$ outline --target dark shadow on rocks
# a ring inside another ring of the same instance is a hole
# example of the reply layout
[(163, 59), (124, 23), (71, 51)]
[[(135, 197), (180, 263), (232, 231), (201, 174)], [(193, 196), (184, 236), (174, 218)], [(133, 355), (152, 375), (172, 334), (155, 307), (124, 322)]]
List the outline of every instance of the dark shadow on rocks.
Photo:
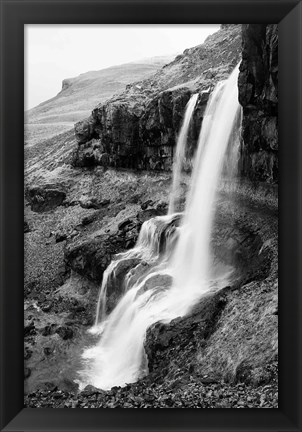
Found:
[(58, 206), (62, 204), (66, 197), (66, 193), (61, 184), (44, 184), (46, 185), (32, 186), (28, 187), (25, 193), (26, 197), (30, 203), (32, 211), (37, 212), (43, 212), (52, 210)]

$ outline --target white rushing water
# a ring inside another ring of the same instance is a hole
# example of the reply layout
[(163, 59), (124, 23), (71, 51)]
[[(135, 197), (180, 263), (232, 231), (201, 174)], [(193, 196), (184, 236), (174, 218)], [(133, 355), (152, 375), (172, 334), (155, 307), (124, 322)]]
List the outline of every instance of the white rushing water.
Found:
[[(95, 325), (92, 332), (98, 332), (96, 327), (106, 319), (106, 301), (107, 287), (110, 279), (114, 279), (119, 266), (126, 261), (139, 259), (143, 262), (151, 265), (155, 264), (160, 257), (161, 247), (161, 241), (162, 237), (168, 240), (171, 234), (171, 230), (169, 228), (169, 224), (175, 219), (175, 215), (168, 215), (166, 216), (156, 217), (144, 222), (141, 228), (137, 242), (134, 248), (128, 251), (116, 255), (114, 260), (112, 261), (103, 274), (103, 278), (97, 304)], [(125, 279), (124, 289), (127, 290), (131, 284), (132, 271), (129, 271)]]
[[(148, 263), (145, 271), (135, 278), (132, 270), (126, 277), (125, 292), (118, 304), (106, 319), (104, 315), (105, 287), (102, 287), (98, 308), (102, 310), (102, 319), (97, 318), (95, 330), (100, 332), (99, 339), (94, 347), (86, 349), (83, 355), (84, 366), (79, 375), (80, 389), (90, 384), (103, 389), (109, 389), (114, 386), (121, 386), (135, 381), (147, 373), (148, 367), (144, 347), (147, 328), (157, 321), (168, 322), (177, 317), (186, 315), (206, 291), (225, 286), (225, 275), (216, 275), (211, 267), (211, 235), (215, 205), (215, 194), (221, 174), (224, 159), (239, 110), (237, 82), (238, 76), (238, 66), (226, 82), (218, 84), (211, 95), (204, 115), (185, 213), (181, 227), (170, 229), (176, 216), (172, 215), (154, 218), (143, 225), (136, 247), (131, 251), (118, 255), (104, 275), (105, 284), (109, 276), (121, 261), (130, 257), (137, 257)], [(170, 241), (165, 242), (165, 248), (161, 250), (162, 237), (169, 234)], [(176, 246), (173, 242), (173, 232), (177, 234)]]
[(169, 203), (168, 214), (172, 214), (175, 213), (175, 202), (177, 198), (179, 191), (181, 178), (181, 174), (185, 157), (185, 152), (188, 134), (190, 123), (194, 110), (196, 104), (198, 99), (198, 92), (192, 96), (187, 104), (183, 122), (177, 141), (173, 164), (173, 171), (172, 188)]
[(191, 187), (188, 197), (181, 234), (177, 243), (172, 265), (175, 283), (180, 289), (187, 286), (191, 290), (200, 290), (202, 284), (210, 278), (210, 269), (211, 255), (210, 246), (213, 218), (215, 195), (230, 137), (233, 131), (234, 124), (241, 109), (238, 100), (238, 88), (237, 84), (239, 69), (238, 65), (227, 81), (218, 84), (212, 93), (203, 120), (196, 158), (192, 174)]

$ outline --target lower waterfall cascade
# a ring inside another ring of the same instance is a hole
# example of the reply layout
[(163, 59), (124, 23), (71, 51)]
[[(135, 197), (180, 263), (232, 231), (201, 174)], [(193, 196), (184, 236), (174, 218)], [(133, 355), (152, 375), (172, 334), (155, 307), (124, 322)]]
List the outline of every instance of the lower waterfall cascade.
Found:
[[(192, 96), (187, 106), (183, 127), (179, 136), (182, 140), (175, 169), (172, 192), (168, 215), (156, 217), (145, 222), (142, 227), (135, 248), (116, 256), (104, 273), (97, 305), (95, 326), (90, 330), (98, 340), (95, 345), (85, 350), (82, 355), (83, 367), (78, 373), (80, 389), (90, 384), (104, 390), (134, 382), (148, 373), (148, 363), (144, 347), (144, 343), (147, 329), (153, 324), (160, 321), (166, 323), (180, 316), (186, 315), (205, 293), (226, 285), (228, 274), (218, 275), (212, 265), (211, 237), (215, 210), (215, 199), (228, 147), (232, 145), (234, 137), (234, 128), (238, 123), (241, 110), (238, 100), (238, 82), (239, 66), (237, 66), (226, 81), (218, 83), (210, 96), (203, 119), (184, 213), (180, 221), (181, 214), (174, 213), (174, 201), (189, 124), (198, 98), (197, 94)], [(124, 293), (112, 312), (106, 315), (106, 289), (109, 278), (114, 278), (115, 271), (122, 262), (135, 258), (136, 266), (128, 272), (124, 280)], [(237, 161), (236, 157), (232, 157), (233, 164)]]

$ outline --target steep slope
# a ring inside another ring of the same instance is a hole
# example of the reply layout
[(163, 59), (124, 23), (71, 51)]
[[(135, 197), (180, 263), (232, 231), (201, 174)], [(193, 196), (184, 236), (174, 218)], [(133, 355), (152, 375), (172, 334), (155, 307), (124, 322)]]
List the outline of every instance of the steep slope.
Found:
[(75, 122), (90, 114), (91, 109), (99, 103), (103, 102), (114, 94), (123, 91), (126, 85), (132, 82), (146, 78), (153, 74), (165, 64), (172, 60), (174, 56), (167, 56), (165, 57), (156, 57), (136, 62), (111, 67), (98, 71), (91, 71), (80, 75), (74, 78), (64, 79), (62, 85), (62, 89), (55, 97), (40, 104), (25, 113), (26, 133), (25, 143), (33, 144), (67, 130), (72, 128)]

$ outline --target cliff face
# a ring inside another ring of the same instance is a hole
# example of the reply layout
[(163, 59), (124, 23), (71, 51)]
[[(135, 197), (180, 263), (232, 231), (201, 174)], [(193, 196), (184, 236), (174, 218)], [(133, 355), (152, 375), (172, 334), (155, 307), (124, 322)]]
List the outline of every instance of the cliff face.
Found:
[(155, 170), (169, 170), (172, 164), (175, 145), (187, 102), (193, 93), (198, 92), (200, 96), (192, 119), (188, 141), (188, 156), (192, 155), (195, 149), (204, 112), (210, 93), (217, 82), (227, 77), (242, 56), (239, 79), (239, 100), (243, 108), (242, 137), (240, 164), (241, 174), (253, 181), (263, 181), (277, 184), (278, 168), (278, 40), (277, 25), (250, 24), (241, 26), (237, 25), (223, 25), (219, 31), (208, 38), (204, 44), (187, 50), (153, 76), (145, 80), (128, 85), (124, 92), (97, 106), (89, 118), (80, 122), (75, 125), (75, 133), (78, 145), (73, 155), (72, 164), (80, 167), (97, 165), (128, 168)]
[(208, 97), (216, 82), (227, 77), (240, 59), (241, 49), (241, 25), (226, 25), (214, 34), (208, 37), (204, 44), (184, 51), (182, 55), (177, 56), (174, 61), (165, 66), (151, 78), (129, 85), (124, 92), (97, 106), (89, 118), (75, 125), (75, 132), (78, 143), (72, 162), (74, 166), (93, 166), (97, 165), (154, 170), (167, 170), (171, 168), (173, 157), (173, 152), (187, 102), (192, 94), (198, 92), (200, 96), (194, 114), (189, 134), (188, 151), (191, 155), (195, 148), (202, 120)]
[(248, 24), (243, 26), (242, 33), (242, 62), (240, 66), (239, 85), (239, 100), (243, 108), (241, 163), (241, 169), (242, 175), (252, 180), (278, 183), (278, 30), (277, 25)]

